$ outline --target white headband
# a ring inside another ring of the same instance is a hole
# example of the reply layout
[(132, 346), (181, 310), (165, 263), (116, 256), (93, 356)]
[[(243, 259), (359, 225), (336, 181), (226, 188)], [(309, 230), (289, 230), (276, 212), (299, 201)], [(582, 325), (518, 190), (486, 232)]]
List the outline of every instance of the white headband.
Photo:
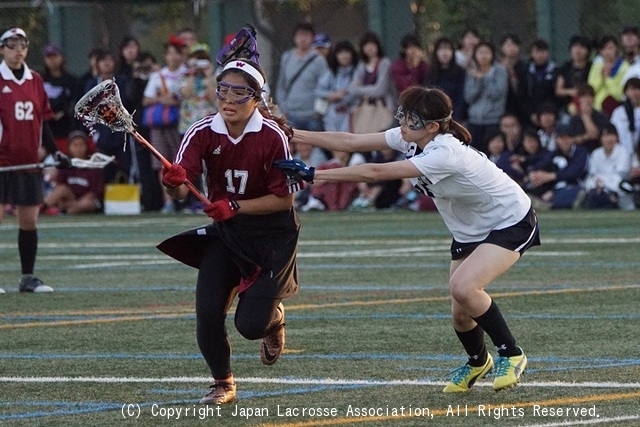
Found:
[(262, 89), (265, 83), (264, 77), (262, 75), (256, 68), (247, 62), (239, 60), (234, 60), (226, 64), (223, 69), (223, 72), (229, 69), (236, 69), (241, 70), (245, 72), (254, 78), (258, 83), (260, 88)]
[(13, 37), (21, 36), (27, 39), (27, 37), (26, 33), (22, 29), (15, 27), (4, 32), (0, 38), (3, 41), (8, 38)]

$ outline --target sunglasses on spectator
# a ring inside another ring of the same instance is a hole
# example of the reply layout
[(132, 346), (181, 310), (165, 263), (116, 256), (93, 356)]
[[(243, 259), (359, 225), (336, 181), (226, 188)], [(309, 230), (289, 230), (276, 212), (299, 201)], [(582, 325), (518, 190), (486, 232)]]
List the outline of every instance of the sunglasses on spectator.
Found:
[(251, 99), (255, 97), (256, 92), (253, 88), (245, 86), (240, 86), (232, 85), (222, 82), (218, 82), (216, 88), (216, 95), (218, 99), (222, 101), (233, 102), (237, 104), (242, 104), (247, 102)]
[(2, 41), (2, 45), (12, 50), (17, 48), (19, 46), (24, 49), (28, 48), (29, 44), (28, 40), (21, 37), (11, 37)]

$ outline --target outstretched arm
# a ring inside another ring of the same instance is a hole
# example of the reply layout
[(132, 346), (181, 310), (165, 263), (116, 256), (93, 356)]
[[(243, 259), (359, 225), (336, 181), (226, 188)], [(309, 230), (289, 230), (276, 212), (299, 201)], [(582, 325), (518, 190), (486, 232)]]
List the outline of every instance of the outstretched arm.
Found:
[(293, 159), (291, 160), (279, 160), (275, 162), (276, 167), (282, 170), (285, 174), (294, 179), (307, 181), (312, 183), (316, 180), (329, 181), (372, 182), (395, 180), (421, 176), (422, 174), (412, 162), (408, 160), (397, 161), (383, 164), (369, 163), (353, 166), (319, 170), (308, 166), (300, 160)]
[(372, 151), (389, 148), (386, 142), (384, 132), (368, 134), (355, 134), (344, 132), (318, 132), (299, 130), (295, 129), (292, 142), (303, 142), (329, 150), (333, 150), (347, 152), (363, 152)]

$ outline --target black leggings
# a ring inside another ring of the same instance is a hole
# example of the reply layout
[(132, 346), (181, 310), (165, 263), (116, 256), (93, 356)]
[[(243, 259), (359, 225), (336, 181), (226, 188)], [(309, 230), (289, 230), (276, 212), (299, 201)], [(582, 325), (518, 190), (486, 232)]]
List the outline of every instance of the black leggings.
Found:
[[(196, 294), (197, 339), (200, 350), (208, 365), (214, 378), (219, 379), (225, 379), (232, 374), (230, 359), (231, 350), (225, 324), (226, 316), (236, 294), (236, 288), (241, 277), (239, 270), (230, 257), (223, 243), (219, 240), (215, 240), (207, 249), (202, 260), (197, 281)], [(263, 338), (282, 323), (277, 308), (282, 299), (276, 298), (254, 298), (240, 295), (235, 314), (235, 325), (240, 334), (247, 339), (252, 340)]]

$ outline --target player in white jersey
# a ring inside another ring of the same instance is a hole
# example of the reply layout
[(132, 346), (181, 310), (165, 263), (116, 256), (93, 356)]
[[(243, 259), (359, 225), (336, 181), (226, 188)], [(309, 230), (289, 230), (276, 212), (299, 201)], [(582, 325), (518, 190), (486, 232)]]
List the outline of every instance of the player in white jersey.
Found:
[[(453, 324), (458, 337), (469, 356), (468, 362), (457, 370), (443, 392), (464, 392), (495, 367), (496, 373), (493, 388), (499, 390), (514, 386), (518, 383), (527, 361), (496, 304), (484, 288), (509, 269), (529, 247), (540, 244), (537, 219), (529, 199), (520, 187), (484, 155), (468, 145), (471, 137), (467, 129), (452, 119), (452, 101), (442, 90), (412, 86), (401, 94), (397, 116), (401, 127), (373, 134), (295, 131), (293, 141), (305, 142), (326, 149), (352, 152), (381, 150), (390, 147), (405, 153), (405, 160), (382, 164), (366, 164), (336, 169), (316, 171), (298, 160), (277, 161), (278, 167), (289, 176), (305, 180), (372, 182), (408, 178), (419, 191), (432, 197), (445, 223), (453, 235), (451, 250), (450, 283)], [(499, 356), (495, 364), (484, 343), (485, 331), (496, 347)]]

